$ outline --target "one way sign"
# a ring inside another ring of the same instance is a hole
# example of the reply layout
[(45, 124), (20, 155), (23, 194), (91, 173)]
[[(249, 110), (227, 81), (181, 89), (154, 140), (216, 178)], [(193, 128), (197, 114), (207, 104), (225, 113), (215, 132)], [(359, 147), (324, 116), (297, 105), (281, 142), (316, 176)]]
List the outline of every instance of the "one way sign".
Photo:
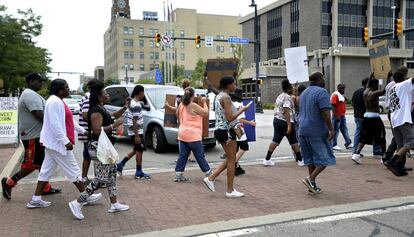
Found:
[(213, 36), (205, 36), (205, 47), (208, 48), (212, 48), (214, 43), (213, 44), (214, 40)]

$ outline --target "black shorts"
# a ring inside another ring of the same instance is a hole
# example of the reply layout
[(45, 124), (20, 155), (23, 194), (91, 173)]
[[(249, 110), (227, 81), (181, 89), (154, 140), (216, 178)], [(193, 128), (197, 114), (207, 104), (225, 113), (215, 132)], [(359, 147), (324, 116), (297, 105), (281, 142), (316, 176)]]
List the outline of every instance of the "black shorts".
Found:
[(27, 170), (33, 170), (37, 169), (40, 170), (40, 168), (43, 162), (45, 154), (45, 148), (44, 146), (40, 144), (39, 138), (33, 138), (35, 139), (26, 140), (22, 140), (25, 149), (25, 153), (23, 161), (21, 165), (21, 168)]
[(298, 139), (297, 139), (295, 127), (293, 123), (292, 124), (291, 129), (291, 133), (289, 134), (287, 134), (287, 123), (286, 121), (275, 118), (274, 119), (273, 123), (274, 131), (274, 135), (272, 141), (277, 144), (279, 145), (285, 135), (288, 140), (290, 145), (296, 144), (298, 143)]
[(235, 132), (231, 129), (229, 130), (215, 130), (214, 133), (216, 140), (220, 143), (225, 143), (229, 140), (236, 140), (236, 136)]
[(247, 141), (247, 140), (243, 141), (237, 141), (237, 150), (242, 149), (240, 150), (247, 151), (249, 150), (249, 145)]
[(365, 144), (372, 145), (373, 143), (378, 144), (382, 144), (386, 142), (386, 137), (385, 128), (381, 118), (380, 117), (372, 118), (367, 118), (363, 117), (362, 125), (359, 142)]
[(135, 136), (132, 136), (132, 137), (134, 144), (134, 148), (133, 150), (137, 152), (142, 152), (146, 150), (144, 138), (142, 134), (139, 135), (141, 142), (140, 144), (135, 144)]

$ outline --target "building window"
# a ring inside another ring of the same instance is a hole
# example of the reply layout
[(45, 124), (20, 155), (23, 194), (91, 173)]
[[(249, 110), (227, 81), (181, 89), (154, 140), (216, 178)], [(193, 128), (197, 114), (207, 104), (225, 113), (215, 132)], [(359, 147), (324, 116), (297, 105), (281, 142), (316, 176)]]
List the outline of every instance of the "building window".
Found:
[[(268, 60), (272, 59), (276, 59), (282, 57), (282, 17), (281, 8), (277, 8), (275, 9), (270, 11), (267, 15), (267, 29), (268, 27), (267, 43), (268, 47), (267, 52), (268, 56)], [(292, 40), (291, 43), (292, 45)]]
[[(299, 45), (299, 13), (299, 0), (293, 0), (291, 3), (291, 23), (290, 27), (291, 33), (290, 31), (291, 37), (291, 47), (298, 47)], [(329, 24), (329, 19), (328, 21)], [(328, 17), (329, 18), (329, 14)]]
[(184, 30), (180, 30), (180, 37), (185, 37), (185, 33)]
[(144, 52), (140, 52), (140, 59), (145, 59), (145, 55)]
[(133, 47), (133, 39), (124, 39), (123, 43), (124, 41), (124, 46), (127, 47)]
[(129, 77), (129, 81), (130, 83), (134, 83), (134, 77)]
[(139, 30), (139, 35), (144, 35), (144, 28), (140, 27)]
[(216, 46), (216, 52), (220, 53), (224, 53), (224, 46)]
[(182, 53), (180, 55), (180, 60), (183, 61), (185, 60), (185, 55), (186, 54)]
[(145, 42), (144, 44), (145, 41), (141, 39), (139, 41), (139, 47), (145, 47)]
[(183, 49), (185, 48), (185, 42), (180, 42), (180, 48)]
[(159, 69), (159, 64), (150, 64), (150, 71), (157, 69)]
[(134, 70), (134, 64), (124, 64), (123, 69), (127, 68), (129, 70)]
[(144, 64), (140, 64), (139, 68), (141, 72), (142, 71), (145, 71), (145, 65)]
[(150, 57), (149, 58), (153, 60), (154, 58), (154, 52), (150, 52)]
[(132, 51), (124, 51), (124, 59), (133, 59), (134, 57), (134, 52)]
[(220, 40), (224, 40), (224, 35), (218, 35), (217, 34), (216, 39)]
[(149, 42), (149, 46), (150, 48), (154, 48), (154, 44), (155, 46), (154, 41), (155, 40), (150, 40)]
[(125, 26), (123, 28), (123, 33), (126, 35), (133, 35), (133, 27)]
[(154, 58), (155, 60), (159, 60), (159, 52), (154, 52)]

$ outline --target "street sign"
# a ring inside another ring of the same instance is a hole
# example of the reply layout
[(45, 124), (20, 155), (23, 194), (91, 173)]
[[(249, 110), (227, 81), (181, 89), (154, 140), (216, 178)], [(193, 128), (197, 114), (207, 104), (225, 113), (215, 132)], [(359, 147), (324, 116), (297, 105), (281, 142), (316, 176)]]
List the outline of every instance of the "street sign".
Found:
[(162, 74), (160, 70), (158, 69), (156, 69), (155, 74), (155, 79), (157, 84), (162, 84), (163, 80), (162, 78)]
[(18, 98), (16, 97), (0, 97), (0, 145), (7, 144), (18, 144), (18, 110), (17, 112)]
[(241, 44), (247, 44), (249, 43), (249, 39), (248, 38), (244, 38), (230, 37), (232, 38), (228, 38), (228, 42), (230, 43)]
[(171, 36), (165, 35), (162, 37), (162, 41), (164, 45), (170, 45), (172, 42), (172, 38), (170, 37)]
[(212, 36), (205, 36), (205, 47), (208, 48), (212, 48), (214, 43), (213, 44), (214, 40), (214, 37)]

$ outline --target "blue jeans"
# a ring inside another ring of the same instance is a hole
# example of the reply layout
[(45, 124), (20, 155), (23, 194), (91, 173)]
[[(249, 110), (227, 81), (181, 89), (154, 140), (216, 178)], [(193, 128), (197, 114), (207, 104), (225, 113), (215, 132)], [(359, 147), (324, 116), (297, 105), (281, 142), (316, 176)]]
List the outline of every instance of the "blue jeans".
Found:
[[(356, 153), (357, 148), (358, 148), (360, 133), (361, 133), (362, 125), (363, 118), (358, 118), (354, 117), (355, 121), (356, 129), (355, 127), (354, 142), (353, 153)], [(378, 144), (373, 144), (373, 155), (381, 155), (382, 157), (382, 150), (380, 145)]]
[(345, 140), (345, 146), (352, 144), (352, 142), (349, 135), (345, 116), (343, 116), (338, 119), (334, 117), (333, 116), (332, 121), (335, 133), (335, 137), (334, 137), (332, 142), (332, 146), (337, 146), (337, 141), (339, 134), (339, 130), (340, 130)]
[(179, 157), (177, 161), (175, 171), (178, 172), (184, 172), (187, 162), (190, 151), (192, 151), (198, 164), (199, 164), (200, 168), (203, 172), (206, 172), (210, 170), (209, 164), (208, 163), (205, 158), (203, 146), (202, 141), (191, 142), (187, 142), (179, 141)]

